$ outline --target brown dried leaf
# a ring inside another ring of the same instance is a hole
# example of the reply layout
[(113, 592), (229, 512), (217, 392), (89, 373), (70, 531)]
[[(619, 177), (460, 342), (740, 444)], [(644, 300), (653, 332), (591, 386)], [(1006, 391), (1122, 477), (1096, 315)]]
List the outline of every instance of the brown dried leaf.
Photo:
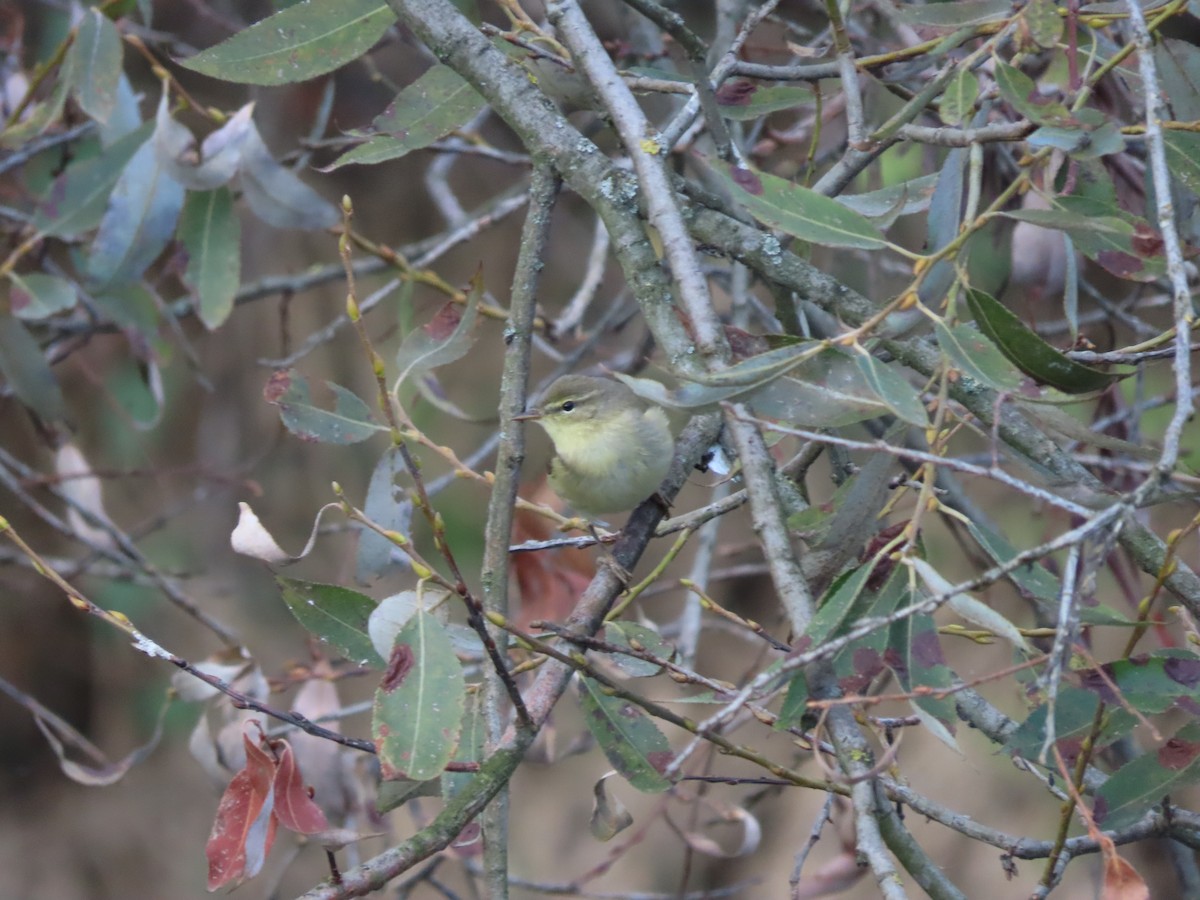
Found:
[(310, 795), (305, 785), (290, 744), (286, 740), (272, 741), (272, 747), (278, 758), (273, 784), (274, 796), (274, 815), (285, 828), (301, 834), (313, 834), (329, 830), (329, 825), (323, 812)]
[(247, 765), (232, 779), (222, 797), (206, 847), (206, 855), (209, 865), (207, 888), (212, 891), (229, 884), (239, 884), (260, 871), (275, 837), (277, 822), (266, 803), (271, 793), (275, 772), (275, 760), (244, 732), (243, 737)]

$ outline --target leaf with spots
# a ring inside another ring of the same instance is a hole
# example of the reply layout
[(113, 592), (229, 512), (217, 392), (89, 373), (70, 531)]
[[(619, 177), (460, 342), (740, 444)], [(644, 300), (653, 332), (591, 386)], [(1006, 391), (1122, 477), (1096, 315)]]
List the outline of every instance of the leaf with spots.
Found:
[(366, 403), (350, 391), (330, 382), (326, 382), (336, 397), (335, 408), (331, 411), (320, 408), (312, 403), (308, 381), (293, 368), (274, 372), (264, 389), (264, 399), (279, 408), (281, 419), (288, 430), (304, 440), (345, 445), (359, 443), (386, 429), (373, 421), (370, 410)]
[[(1062, 687), (1059, 692), (1053, 708), (1055, 741), (1069, 766), (1073, 764), (1083, 743), (1093, 732), (1099, 698), (1093, 693), (1076, 687)], [(1051, 711), (1044, 702), (1032, 710), (1026, 719), (1006, 740), (1005, 747), (1008, 752), (1028, 760), (1036, 760), (1040, 758), (1045, 740), (1047, 719)], [(1105, 712), (1100, 732), (1093, 746), (1093, 751), (1098, 750), (1129, 734), (1138, 722), (1132, 714), (1121, 706), (1112, 706)]]
[(9, 299), (13, 315), (22, 320), (41, 320), (74, 307), (78, 299), (75, 285), (65, 278), (41, 273), (31, 273), (24, 275), (9, 273), (10, 286)]
[[(603, 635), (605, 640), (619, 647), (644, 651), (666, 660), (674, 660), (675, 648), (656, 631), (646, 626), (633, 622), (620, 620), (606, 623)], [(613, 653), (610, 661), (630, 677), (647, 677), (655, 675), (662, 671), (662, 666), (637, 656)]]
[(258, 85), (277, 85), (305, 81), (331, 71), (365, 54), (395, 21), (395, 15), (383, 0), (311, 0), (292, 6), (264, 19), (181, 63), (185, 67), (221, 80)]
[(1135, 758), (1114, 773), (1097, 791), (1094, 813), (1098, 825), (1107, 831), (1127, 827), (1167, 797), (1200, 780), (1200, 724), (1192, 723), (1185, 726), (1161, 746)]
[(99, 10), (94, 8), (85, 13), (79, 24), (75, 41), (68, 51), (73, 58), (67, 69), (71, 75), (72, 90), (77, 102), (87, 115), (101, 123), (107, 122), (117, 104), (119, 79), (121, 75), (123, 46), (118, 28)]
[(1081, 686), (1099, 695), (1101, 699), (1110, 704), (1126, 703), (1146, 714), (1159, 714), (1174, 707), (1193, 713), (1200, 711), (1200, 656), (1190, 650), (1178, 648), (1160, 650), (1148, 655), (1141, 655), (1108, 663), (1098, 669), (1092, 668), (1080, 672)]
[(714, 161), (713, 170), (725, 184), (734, 200), (740, 203), (757, 219), (770, 227), (779, 229), (799, 239), (823, 246), (874, 249), (887, 246), (887, 240), (869, 220), (833, 199), (774, 175), (761, 171)]
[(1165, 265), (1161, 245), (1145, 239), (1154, 232), (1146, 220), (1128, 213), (1111, 202), (1098, 200), (1090, 197), (1066, 195), (1047, 198), (1050, 209), (1025, 208), (1002, 213), (1006, 217), (1062, 232), (1070, 237), (1079, 251), (1119, 277), (1142, 282), (1154, 281), (1164, 273)]
[(463, 358), (471, 349), (475, 340), (474, 333), (478, 304), (483, 292), (482, 274), (478, 271), (472, 280), (464, 303), (448, 302), (430, 322), (406, 335), (397, 355), (398, 378), (397, 384)]
[(667, 790), (672, 783), (661, 774), (674, 758), (667, 739), (644, 711), (628, 701), (610, 694), (602, 684), (585, 676), (580, 676), (580, 697), (586, 723), (612, 765), (634, 787), (643, 792), (654, 793)]
[[(843, 648), (830, 660), (839, 684), (845, 694), (864, 693), (886, 669), (884, 658), (888, 637), (887, 629), (877, 628)], [(907, 574), (902, 568), (896, 568), (878, 591), (868, 588), (854, 603), (860, 609), (858, 621), (886, 617), (899, 606), (906, 606), (911, 602)], [(793, 673), (774, 729), (781, 730), (793, 727), (811, 727), (817, 715), (808, 711), (807, 703), (810, 698), (810, 690), (803, 669)], [(812, 649), (813, 645), (806, 634), (793, 643), (799, 651)], [(850, 585), (848, 580), (836, 582), (831, 591), (844, 595)], [(841, 627), (858, 623), (846, 618)], [(862, 610), (863, 598), (870, 598), (870, 603)], [(856, 577), (865, 566), (854, 571), (850, 577)], [(817, 627), (816, 616), (809, 629)], [(806, 715), (811, 716), (807, 726), (804, 720)]]
[(455, 654), (454, 646), (441, 623), (430, 613), (419, 610), (396, 636), (387, 670), (375, 695), (372, 732), (385, 780), (402, 779), (425, 781), (439, 777), (457, 748), (463, 723), (466, 688), (462, 668)]
[(722, 116), (739, 121), (753, 120), (777, 111), (788, 110), (810, 104), (814, 101), (814, 92), (808, 85), (766, 85), (744, 79), (725, 82), (716, 93), (716, 99)]
[(955, 705), (952, 698), (934, 696), (933, 692), (951, 688), (958, 679), (946, 663), (934, 620), (929, 615), (914, 615), (895, 622), (891, 628), (889, 646), (884, 655), (885, 662), (895, 675), (903, 690), (913, 694), (909, 701), (914, 711), (933, 735), (958, 752), (959, 748), (953, 736), (957, 720)]
[(384, 112), (373, 121), (369, 134), (369, 140), (345, 153), (323, 171), (329, 171), (351, 163), (374, 164), (399, 158), (411, 152), (428, 146), (444, 136), (461, 128), (477, 114), (485, 102), (477, 91), (448, 66), (437, 65), (431, 68), (400, 92)]

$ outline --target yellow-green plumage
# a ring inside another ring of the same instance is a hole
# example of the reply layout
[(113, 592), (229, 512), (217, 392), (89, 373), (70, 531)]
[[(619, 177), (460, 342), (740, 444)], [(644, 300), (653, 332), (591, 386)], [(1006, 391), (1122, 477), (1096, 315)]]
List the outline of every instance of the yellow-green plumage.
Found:
[(536, 420), (553, 440), (556, 452), (548, 478), (555, 492), (580, 512), (589, 516), (630, 510), (654, 493), (668, 472), (675, 448), (665, 411), (642, 400), (625, 385), (610, 379), (570, 374), (553, 382), (538, 409), (522, 417)]

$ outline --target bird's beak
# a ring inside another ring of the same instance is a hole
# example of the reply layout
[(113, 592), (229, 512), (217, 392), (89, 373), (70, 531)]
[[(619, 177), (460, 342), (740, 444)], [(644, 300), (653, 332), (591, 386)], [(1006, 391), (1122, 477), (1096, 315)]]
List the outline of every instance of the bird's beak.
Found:
[(535, 408), (513, 417), (513, 421), (530, 421), (542, 418), (542, 413), (540, 409)]

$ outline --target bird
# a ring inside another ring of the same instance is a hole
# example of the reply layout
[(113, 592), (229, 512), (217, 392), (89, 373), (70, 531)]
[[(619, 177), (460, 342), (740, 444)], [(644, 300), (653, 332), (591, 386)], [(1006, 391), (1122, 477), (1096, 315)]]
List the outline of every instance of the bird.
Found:
[(549, 385), (539, 406), (515, 418), (537, 422), (547, 433), (556, 447), (549, 474), (550, 487), (579, 513), (590, 518), (626, 511), (654, 495), (669, 470), (674, 452), (674, 440), (665, 410), (642, 399), (623, 383), (609, 378), (566, 374)]

